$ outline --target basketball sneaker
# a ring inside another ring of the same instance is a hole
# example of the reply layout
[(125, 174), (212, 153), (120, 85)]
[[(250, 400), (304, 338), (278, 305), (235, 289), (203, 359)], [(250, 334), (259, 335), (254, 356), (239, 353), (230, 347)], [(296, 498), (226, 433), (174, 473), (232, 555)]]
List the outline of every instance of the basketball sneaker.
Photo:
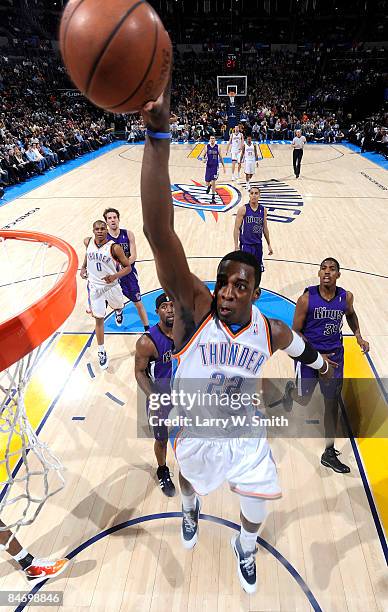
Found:
[(157, 476), (159, 480), (159, 484), (162, 491), (167, 497), (173, 497), (176, 491), (174, 484), (171, 479), (170, 474), (169, 468), (165, 465), (166, 466), (159, 466), (157, 470)]
[(58, 576), (66, 569), (70, 561), (68, 559), (64, 558), (52, 561), (48, 559), (40, 559), (34, 558), (32, 563), (30, 566), (23, 570), (23, 572), (29, 584), (34, 585), (38, 584), (44, 580)]
[(290, 412), (291, 411), (293, 406), (293, 402), (292, 391), (296, 388), (294, 382), (292, 381), (288, 381), (285, 387), (285, 391), (281, 401), (286, 412)]
[(123, 321), (123, 312), (122, 310), (120, 311), (115, 311), (115, 318), (116, 324), (119, 328), (122, 325)]
[(257, 550), (247, 553), (245, 553), (242, 549), (240, 542), (239, 535), (234, 535), (231, 540), (231, 545), (237, 560), (237, 571), (241, 586), (249, 594), (256, 592), (257, 582), (255, 557)]
[(106, 351), (99, 351), (98, 354), (99, 364), (101, 369), (104, 370), (108, 368), (108, 360), (107, 356)]
[(338, 473), (350, 473), (350, 468), (339, 460), (338, 455), (342, 454), (333, 447), (335, 446), (327, 447), (321, 457), (321, 464), (332, 469)]
[(196, 544), (198, 540), (198, 524), (200, 512), (200, 501), (198, 497), (196, 500), (196, 506), (194, 510), (186, 511), (182, 508), (182, 516), (181, 537), (183, 545), (186, 549), (192, 549)]

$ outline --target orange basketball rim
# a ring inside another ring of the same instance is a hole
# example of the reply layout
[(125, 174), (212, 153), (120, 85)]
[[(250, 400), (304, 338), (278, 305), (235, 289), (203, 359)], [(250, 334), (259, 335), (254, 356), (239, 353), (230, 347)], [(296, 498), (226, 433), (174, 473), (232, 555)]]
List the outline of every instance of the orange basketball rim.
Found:
[(0, 240), (16, 240), (42, 243), (56, 248), (63, 252), (68, 258), (68, 266), (55, 285), (28, 308), (0, 324), (0, 371), (5, 370), (35, 349), (54, 333), (65, 321), (74, 309), (77, 294), (76, 283), (76, 276), (78, 265), (78, 258), (73, 248), (60, 238), (38, 232), (26, 231), (0, 230)]

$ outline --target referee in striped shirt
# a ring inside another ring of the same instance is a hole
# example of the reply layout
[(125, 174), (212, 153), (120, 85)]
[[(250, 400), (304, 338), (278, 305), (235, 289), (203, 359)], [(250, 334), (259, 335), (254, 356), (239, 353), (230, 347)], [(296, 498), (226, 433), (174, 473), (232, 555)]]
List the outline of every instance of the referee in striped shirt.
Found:
[(293, 166), (296, 179), (299, 178), (302, 158), (303, 156), (303, 148), (306, 142), (306, 138), (302, 134), (301, 130), (297, 129), (295, 133), (295, 137), (294, 137), (292, 142), (293, 154)]

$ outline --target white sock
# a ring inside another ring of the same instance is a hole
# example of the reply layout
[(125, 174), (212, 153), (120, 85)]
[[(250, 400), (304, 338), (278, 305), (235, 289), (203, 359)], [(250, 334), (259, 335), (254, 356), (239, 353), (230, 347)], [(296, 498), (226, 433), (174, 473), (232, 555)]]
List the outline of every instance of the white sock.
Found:
[(255, 551), (256, 547), (256, 541), (258, 534), (258, 532), (253, 533), (246, 531), (241, 524), (241, 532), (239, 537), (241, 546), (244, 553), (249, 553)]
[(21, 551), (14, 556), (13, 557), (14, 560), (18, 562), (24, 558), (29, 554), (28, 550), (27, 550), (23, 548)]
[(186, 511), (190, 511), (195, 509), (196, 505), (196, 501), (197, 497), (195, 493), (192, 493), (194, 494), (188, 496), (181, 493), (182, 503), (183, 509)]
[(105, 348), (103, 343), (102, 345), (98, 345), (98, 352), (105, 352)]

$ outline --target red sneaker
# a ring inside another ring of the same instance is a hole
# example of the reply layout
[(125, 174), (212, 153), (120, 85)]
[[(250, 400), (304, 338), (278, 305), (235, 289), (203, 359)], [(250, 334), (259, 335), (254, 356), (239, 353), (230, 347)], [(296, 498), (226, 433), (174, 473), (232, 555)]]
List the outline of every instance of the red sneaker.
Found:
[(68, 559), (64, 558), (52, 561), (48, 559), (40, 559), (34, 558), (33, 563), (27, 568), (24, 571), (27, 580), (29, 584), (35, 585), (45, 580), (59, 575), (66, 569), (69, 563)]

